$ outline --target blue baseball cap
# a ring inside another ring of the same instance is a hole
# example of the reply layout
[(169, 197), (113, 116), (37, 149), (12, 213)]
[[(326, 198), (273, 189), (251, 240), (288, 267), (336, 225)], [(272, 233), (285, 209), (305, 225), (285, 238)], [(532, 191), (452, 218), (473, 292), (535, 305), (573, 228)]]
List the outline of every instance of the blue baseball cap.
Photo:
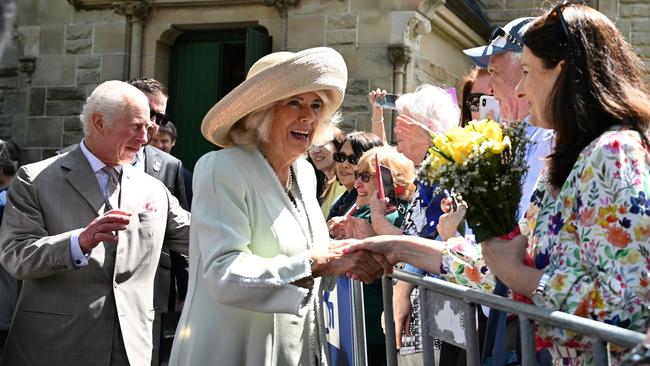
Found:
[(516, 19), (510, 22), (503, 27), (499, 27), (495, 28), (491, 35), (489, 44), (473, 48), (462, 50), (474, 64), (482, 68), (487, 68), (489, 61), (489, 57), (495, 55), (505, 52), (515, 52), (519, 53), (523, 51), (523, 43), (522, 38), (531, 23), (535, 18), (531, 17), (525, 17)]

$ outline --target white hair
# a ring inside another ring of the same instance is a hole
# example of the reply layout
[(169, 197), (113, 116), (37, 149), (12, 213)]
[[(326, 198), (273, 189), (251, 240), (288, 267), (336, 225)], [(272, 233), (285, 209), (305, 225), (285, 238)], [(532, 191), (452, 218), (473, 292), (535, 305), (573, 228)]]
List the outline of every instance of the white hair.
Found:
[(111, 80), (103, 83), (96, 87), (91, 94), (86, 100), (81, 113), (80, 118), (85, 137), (90, 134), (92, 127), (92, 120), (93, 114), (98, 113), (103, 115), (106, 125), (110, 127), (114, 123), (115, 119), (123, 113), (128, 112), (129, 102), (131, 101), (143, 103), (148, 107), (148, 100), (145, 94), (130, 84), (116, 80)]
[(517, 52), (509, 51), (507, 52), (510, 58), (511, 63), (521, 63), (522, 55), (524, 53), (520, 52)]
[(408, 115), (417, 121), (422, 123), (434, 132), (444, 132), (459, 124), (460, 110), (458, 106), (447, 91), (436, 86), (426, 84), (417, 88), (415, 92), (402, 95), (396, 100), (396, 106), (399, 113)]

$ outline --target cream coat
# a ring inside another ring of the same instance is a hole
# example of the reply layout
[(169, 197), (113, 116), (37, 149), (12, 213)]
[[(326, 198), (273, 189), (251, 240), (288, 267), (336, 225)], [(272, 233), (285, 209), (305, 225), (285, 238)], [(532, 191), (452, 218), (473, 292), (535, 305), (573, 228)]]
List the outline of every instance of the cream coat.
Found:
[[(303, 215), (295, 210), (270, 166), (259, 151), (235, 147), (204, 155), (197, 164), (195, 169), (190, 240), (190, 276), (188, 293), (170, 359), (170, 365), (221, 365), (225, 366), (264, 365), (310, 365), (318, 358), (320, 364), (327, 365), (326, 339), (324, 335), (321, 292), (325, 282), (332, 283), (331, 279), (315, 282), (313, 292), (290, 283), (311, 274), (307, 252), (313, 245), (327, 247), (329, 238), (325, 222), (316, 198), (314, 172), (309, 164), (301, 158), (292, 164), (302, 200), (297, 196)], [(304, 215), (305, 206), (309, 218), (310, 228)]]

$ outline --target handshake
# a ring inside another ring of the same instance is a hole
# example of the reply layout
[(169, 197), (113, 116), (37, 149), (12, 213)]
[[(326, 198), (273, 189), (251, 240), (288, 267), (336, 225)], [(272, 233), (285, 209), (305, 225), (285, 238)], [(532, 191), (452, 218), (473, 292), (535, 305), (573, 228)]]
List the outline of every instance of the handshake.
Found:
[(315, 251), (311, 251), (312, 269), (312, 274), (314, 277), (325, 276), (346, 276), (369, 284), (386, 273), (392, 273), (394, 265), (399, 262), (399, 256), (395, 255), (397, 250), (389, 249), (390, 236), (381, 236), (369, 238), (364, 240), (350, 239), (336, 241), (332, 241), (328, 249)]

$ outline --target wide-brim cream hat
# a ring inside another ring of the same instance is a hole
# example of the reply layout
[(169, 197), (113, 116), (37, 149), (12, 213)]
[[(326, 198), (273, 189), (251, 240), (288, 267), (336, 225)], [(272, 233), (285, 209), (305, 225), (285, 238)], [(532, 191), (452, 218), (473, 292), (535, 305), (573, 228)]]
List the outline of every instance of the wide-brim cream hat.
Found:
[(228, 135), (231, 128), (235, 123), (250, 113), (271, 103), (296, 95), (309, 92), (319, 92), (320, 97), (324, 97), (321, 115), (323, 120), (330, 118), (341, 105), (347, 84), (347, 67), (341, 55), (335, 50), (325, 47), (318, 47), (304, 50), (296, 53), (290, 52), (276, 52), (263, 57), (254, 64), (249, 71), (246, 80), (215, 104), (208, 112), (202, 121), (201, 130), (204, 137), (209, 141), (221, 147), (228, 147), (232, 145)]

